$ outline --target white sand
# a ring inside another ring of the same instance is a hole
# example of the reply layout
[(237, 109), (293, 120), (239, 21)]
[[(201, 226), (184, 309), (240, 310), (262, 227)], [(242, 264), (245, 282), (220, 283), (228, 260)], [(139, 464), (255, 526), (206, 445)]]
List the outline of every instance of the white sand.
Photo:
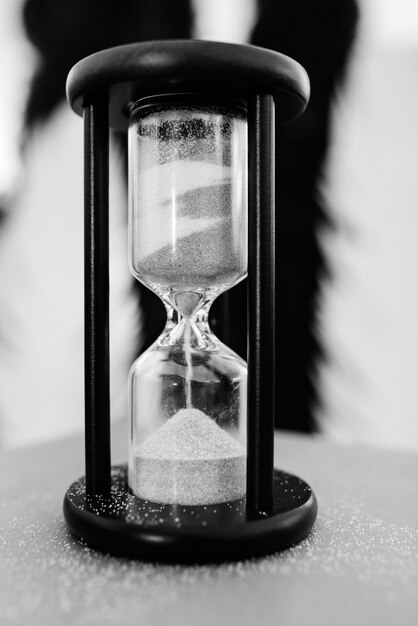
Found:
[(143, 258), (171, 244), (177, 240), (202, 231), (222, 222), (230, 212), (225, 208), (225, 216), (213, 215), (212, 207), (193, 206), (185, 207), (182, 199), (186, 193), (212, 187), (214, 191), (213, 201), (220, 201), (216, 194), (216, 190), (219, 184), (230, 182), (231, 173), (229, 168), (204, 162), (178, 160), (140, 171), (138, 181), (138, 206), (142, 207), (141, 218), (137, 234), (138, 255)]
[(131, 487), (137, 496), (147, 500), (171, 504), (201, 505), (232, 501), (245, 496), (246, 480), (246, 454), (244, 449), (226, 432), (204, 413), (196, 409), (182, 409), (151, 435), (134, 452), (133, 470), (129, 478)]

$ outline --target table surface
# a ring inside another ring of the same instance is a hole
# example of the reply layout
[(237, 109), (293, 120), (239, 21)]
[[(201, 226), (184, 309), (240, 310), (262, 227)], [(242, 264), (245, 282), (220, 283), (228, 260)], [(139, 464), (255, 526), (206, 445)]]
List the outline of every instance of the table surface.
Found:
[[(6, 625), (54, 625), (159, 624), (207, 626), (270, 624), (291, 625), (418, 625), (418, 454), (334, 445), (317, 438), (277, 433), (275, 444), (276, 467), (295, 473), (312, 485), (318, 499), (319, 513), (314, 530), (305, 541), (281, 553), (243, 562), (200, 566), (161, 565), (131, 561), (101, 554), (77, 543), (68, 532), (62, 516), (62, 498), (70, 483), (83, 473), (83, 443), (80, 437), (40, 446), (0, 454), (0, 623)], [(112, 439), (113, 463), (124, 462), (126, 455), (126, 432), (117, 426)]]

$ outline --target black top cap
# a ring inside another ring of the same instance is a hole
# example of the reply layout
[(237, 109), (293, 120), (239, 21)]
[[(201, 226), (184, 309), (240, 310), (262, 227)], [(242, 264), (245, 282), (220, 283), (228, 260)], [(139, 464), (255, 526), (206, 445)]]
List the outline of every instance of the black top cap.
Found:
[(310, 87), (307, 73), (300, 64), (283, 54), (255, 46), (195, 40), (163, 40), (124, 45), (100, 51), (81, 60), (70, 71), (67, 81), (67, 97), (74, 111), (81, 115), (84, 106), (100, 93), (109, 92), (110, 127), (116, 130), (126, 130), (128, 123), (128, 112), (132, 103), (143, 97), (167, 93), (195, 92), (223, 96), (234, 96), (245, 100), (250, 91), (266, 92), (274, 94), (279, 118), (283, 121), (301, 114), (308, 103)]

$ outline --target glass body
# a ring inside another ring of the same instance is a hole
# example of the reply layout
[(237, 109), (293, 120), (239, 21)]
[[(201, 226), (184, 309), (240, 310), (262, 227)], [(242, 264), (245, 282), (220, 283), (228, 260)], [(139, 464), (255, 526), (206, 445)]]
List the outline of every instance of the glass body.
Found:
[(246, 363), (213, 335), (208, 324), (208, 314), (211, 303), (218, 295), (244, 278), (247, 271), (247, 132), (245, 111), (238, 103), (208, 104), (195, 97), (185, 95), (180, 98), (167, 97), (139, 102), (132, 112), (129, 131), (130, 251), (130, 267), (135, 277), (161, 297), (167, 309), (167, 324), (161, 336), (132, 366), (129, 379), (130, 444), (129, 465), (129, 487), (141, 499), (165, 504), (199, 506), (235, 501), (245, 498), (246, 448)]

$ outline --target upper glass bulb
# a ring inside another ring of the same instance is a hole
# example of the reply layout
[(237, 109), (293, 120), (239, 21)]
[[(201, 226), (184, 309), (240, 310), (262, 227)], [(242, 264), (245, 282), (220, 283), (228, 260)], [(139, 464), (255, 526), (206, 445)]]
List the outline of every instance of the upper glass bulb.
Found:
[(135, 276), (182, 314), (191, 316), (196, 308), (241, 280), (247, 273), (247, 241), (246, 196), (247, 182), (246, 118), (244, 109), (195, 103), (184, 100), (177, 103), (172, 101), (139, 106), (132, 114), (130, 136), (131, 162), (136, 164), (130, 175), (132, 188), (131, 253), (131, 268)]

